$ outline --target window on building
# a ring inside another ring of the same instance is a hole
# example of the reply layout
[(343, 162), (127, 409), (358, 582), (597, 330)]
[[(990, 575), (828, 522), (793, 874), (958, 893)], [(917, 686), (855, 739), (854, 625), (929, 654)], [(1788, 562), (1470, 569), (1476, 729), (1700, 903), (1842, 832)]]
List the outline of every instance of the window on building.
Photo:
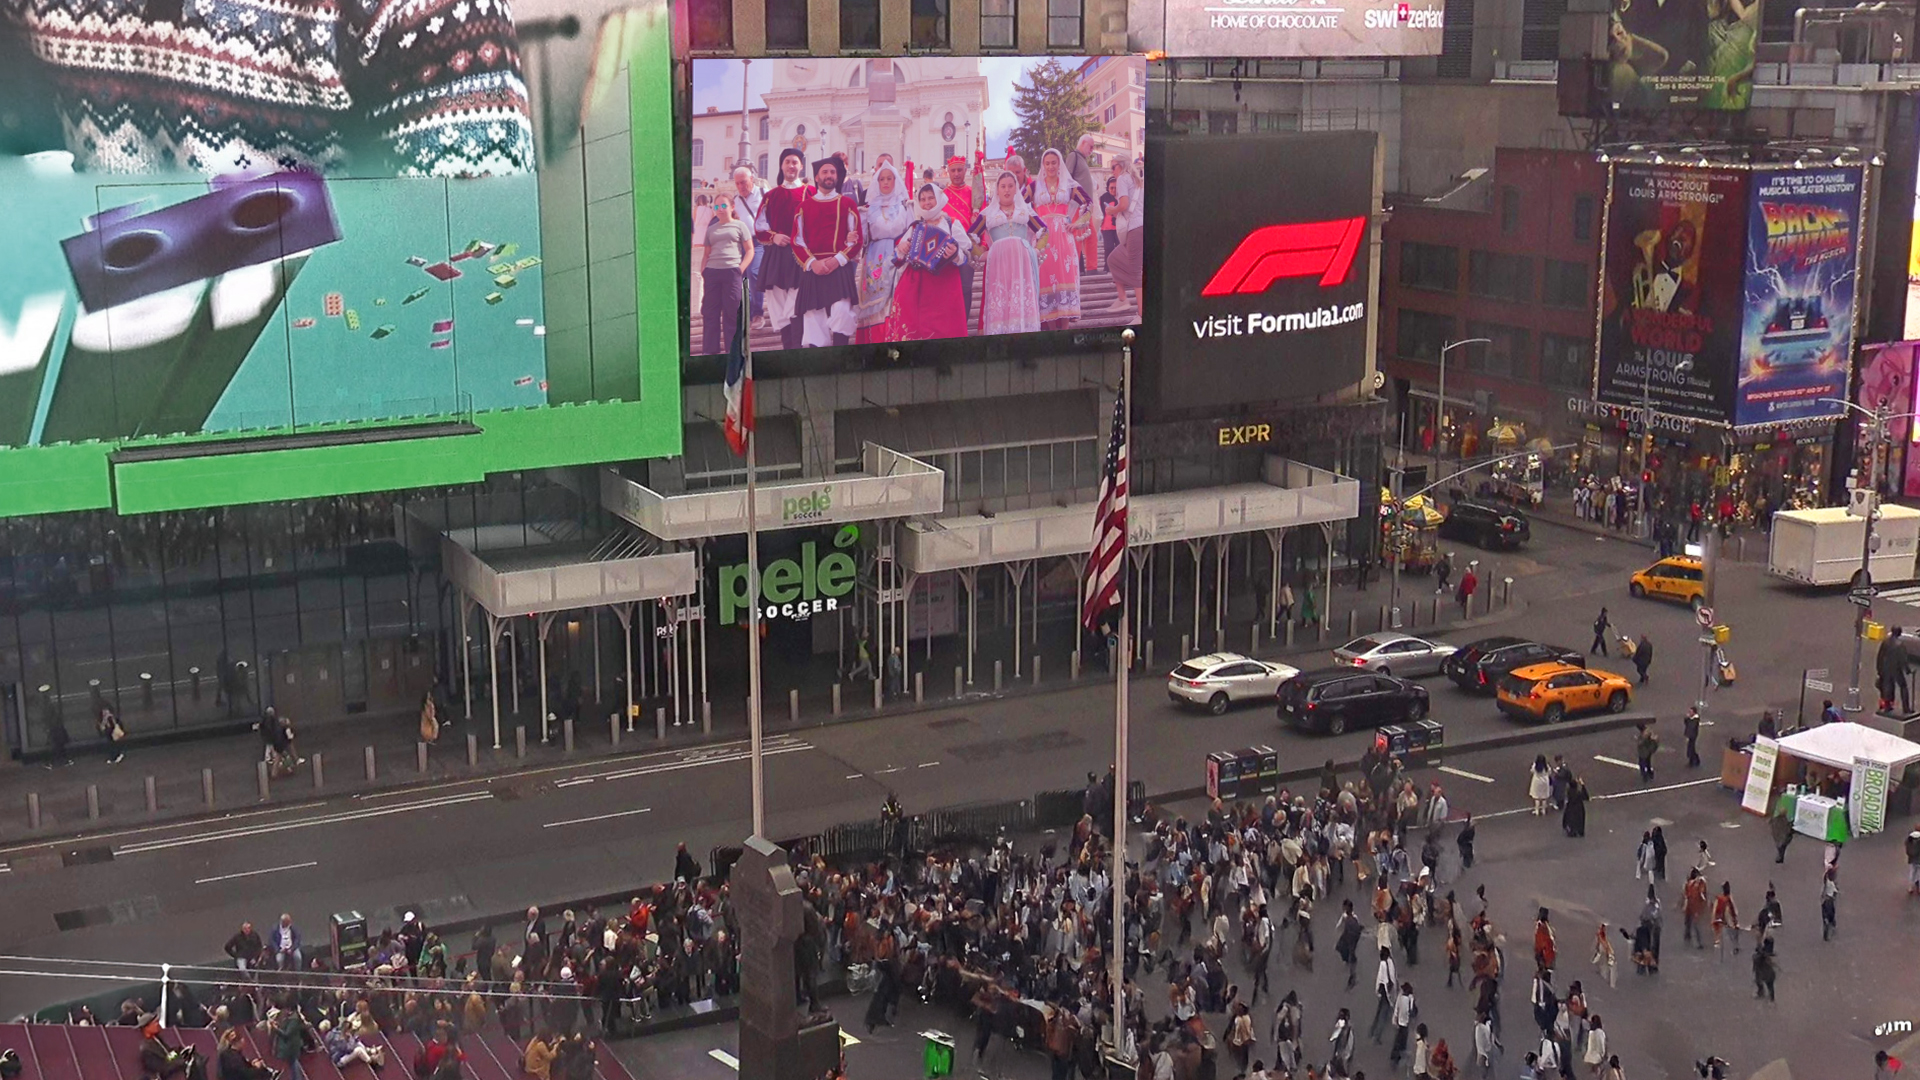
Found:
[(1103, 124), (1109, 124), (1113, 122), (1117, 115), (1117, 106), (1110, 106), (1105, 109), (1103, 116)]
[(1443, 17), (1442, 50), (1437, 60), (1436, 73), (1441, 78), (1470, 78), (1472, 74), (1473, 46), (1474, 37), (1473, 28), (1475, 0), (1445, 0)]
[(1567, 9), (1567, 0), (1524, 0), (1522, 14), (1521, 61), (1548, 61), (1558, 59), (1561, 20)]
[(1433, 313), (1401, 307), (1397, 313), (1396, 356), (1413, 361), (1437, 364), (1442, 350), (1454, 336), (1454, 320), (1452, 316)]
[(1048, 48), (1079, 48), (1082, 42), (1083, 0), (1048, 0)]
[(1466, 338), (1488, 338), (1491, 344), (1460, 350), (1466, 354), (1468, 369), (1497, 378), (1526, 380), (1530, 377), (1527, 348), (1529, 333), (1526, 329), (1497, 324), (1469, 321), (1466, 325)]
[(765, 0), (766, 44), (769, 49), (803, 51), (807, 49), (809, 44), (807, 0)]
[(691, 166), (698, 168), (704, 165), (704, 140), (696, 138), (691, 140), (690, 151)]
[(768, 169), (769, 157), (767, 153), (762, 153), (758, 155), (756, 172), (758, 176), (764, 178), (768, 176)]
[(1591, 360), (1592, 341), (1588, 338), (1577, 338), (1551, 334), (1542, 334), (1540, 340), (1540, 378), (1545, 385), (1558, 389), (1585, 391), (1590, 388), (1592, 379)]
[(732, 8), (731, 0), (689, 0), (690, 30), (690, 45), (693, 50), (730, 50), (733, 46)]
[(1209, 133), (1217, 135), (1237, 133), (1237, 122), (1238, 116), (1236, 112), (1220, 110), (1207, 113), (1208, 129)]
[(1453, 291), (1458, 288), (1458, 250), (1455, 246), (1430, 244), (1408, 241), (1400, 245), (1400, 284), (1409, 287)]
[(766, 115), (762, 115), (759, 120), (758, 129), (758, 139), (762, 141), (769, 139), (771, 130), (770, 117)]
[(981, 0), (981, 47), (988, 49), (1009, 49), (1015, 47), (1015, 0)]
[(881, 46), (880, 11), (879, 0), (840, 0), (840, 43), (844, 50), (878, 50)]
[(1576, 240), (1588, 241), (1593, 238), (1595, 203), (1591, 196), (1582, 195), (1575, 197), (1573, 204), (1573, 235)]
[(1520, 303), (1532, 300), (1531, 258), (1485, 251), (1477, 249), (1469, 252), (1468, 291), (1471, 295)]
[(1298, 131), (1300, 127), (1299, 113), (1271, 111), (1253, 111), (1249, 116), (1252, 127), (1255, 132), (1272, 131)]
[(1500, 208), (1501, 230), (1505, 233), (1513, 233), (1518, 230), (1520, 222), (1521, 195), (1517, 189), (1511, 186), (1502, 186), (1500, 190)]
[(1203, 115), (1201, 111), (1196, 109), (1175, 109), (1170, 112), (1170, 125), (1175, 131), (1183, 133), (1192, 133), (1200, 130), (1203, 125)]
[(1561, 260), (1547, 259), (1543, 265), (1542, 303), (1549, 306), (1571, 308), (1584, 308), (1594, 299), (1595, 287), (1587, 264)]
[(943, 144), (942, 150), (941, 161), (944, 162), (951, 160), (956, 154), (956, 145), (951, 143)]
[(950, 38), (949, 0), (911, 0), (911, 45), (913, 49), (928, 50), (946, 50), (951, 47)]

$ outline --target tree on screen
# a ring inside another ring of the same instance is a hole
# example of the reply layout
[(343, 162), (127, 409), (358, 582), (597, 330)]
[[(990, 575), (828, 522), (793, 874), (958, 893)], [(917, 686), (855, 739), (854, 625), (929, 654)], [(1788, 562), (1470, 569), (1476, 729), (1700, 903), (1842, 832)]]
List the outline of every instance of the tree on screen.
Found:
[(1038, 174), (1041, 153), (1048, 148), (1070, 152), (1081, 135), (1098, 128), (1090, 119), (1092, 97), (1080, 81), (1076, 71), (1066, 68), (1051, 58), (1028, 73), (1025, 84), (1016, 83), (1012, 106), (1018, 121), (1008, 140), (1009, 149), (1020, 155), (1033, 173)]

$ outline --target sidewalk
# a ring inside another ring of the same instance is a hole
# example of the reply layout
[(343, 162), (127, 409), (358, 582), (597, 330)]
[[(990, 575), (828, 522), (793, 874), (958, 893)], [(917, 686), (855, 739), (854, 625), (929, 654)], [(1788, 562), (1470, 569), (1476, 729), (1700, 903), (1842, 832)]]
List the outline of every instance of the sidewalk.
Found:
[[(475, 777), (507, 776), (523, 770), (746, 738), (746, 706), (728, 656), (716, 654), (709, 730), (695, 718), (677, 727), (668, 719), (661, 738), (651, 700), (635, 730), (610, 731), (609, 716), (625, 702), (587, 703), (569, 752), (557, 722), (543, 745), (535, 711), (512, 720), (503, 702), (500, 749), (495, 749), (489, 704), (476, 694), (471, 722), (462, 718), (459, 700), (444, 714), (440, 737), (420, 758), (416, 714), (383, 712), (297, 725), (297, 751), (306, 761), (292, 777), (270, 779), (263, 794), (258, 775), (264, 745), (254, 731), (128, 747), (125, 761), (110, 765), (97, 741), (74, 746), (72, 765), (38, 761), (0, 766), (0, 840), (23, 840), (232, 813)], [(915, 643), (903, 694), (875, 710), (869, 681), (843, 684), (838, 714), (832, 707), (836, 673), (824, 657), (802, 667), (771, 660), (765, 667), (763, 717), (768, 734), (797, 732), (817, 725), (947, 708), (965, 702), (1066, 690), (1106, 681), (1104, 663), (1089, 655), (1077, 679), (1071, 670), (1076, 629), (1059, 620), (1042, 623), (1037, 635), (1023, 622), (1016, 678), (1012, 626), (995, 627), (982, 611), (971, 686), (965, 683), (964, 633), (934, 641), (931, 652)], [(1385, 628), (1392, 585), (1387, 577), (1371, 580), (1364, 591), (1340, 584), (1337, 572), (1327, 625), (1297, 625), (1276, 644), (1268, 634), (1264, 596), (1254, 597), (1250, 583), (1235, 581), (1219, 634), (1204, 610), (1199, 643), (1192, 643), (1192, 595), (1174, 596), (1172, 621), (1167, 620), (1167, 596), (1162, 592), (1138, 651), (1137, 671), (1147, 678), (1163, 674), (1181, 654), (1223, 649), (1317, 667), (1316, 655), (1352, 636)], [(1476, 551), (1484, 583), (1467, 618), (1449, 596), (1435, 596), (1430, 578), (1403, 576), (1401, 597), (1405, 632), (1447, 633), (1498, 623), (1526, 610), (1516, 583), (1510, 596), (1496, 555)], [(516, 734), (527, 723), (525, 757), (519, 755)], [(39, 825), (33, 828), (30, 803), (38, 801)]]

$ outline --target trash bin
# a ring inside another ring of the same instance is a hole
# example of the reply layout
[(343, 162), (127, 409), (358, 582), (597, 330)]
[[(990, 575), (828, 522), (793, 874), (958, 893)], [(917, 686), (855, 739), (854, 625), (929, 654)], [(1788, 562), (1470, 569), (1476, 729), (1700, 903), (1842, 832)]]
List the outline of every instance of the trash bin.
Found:
[(1430, 754), (1436, 753), (1444, 747), (1445, 743), (1443, 724), (1428, 717), (1410, 726), (1420, 733), (1414, 738), (1418, 746)]
[(929, 1029), (921, 1033), (924, 1043), (924, 1080), (934, 1080), (952, 1075), (955, 1058), (955, 1043), (953, 1037), (939, 1030)]
[(1240, 758), (1235, 752), (1217, 751), (1208, 754), (1206, 761), (1206, 788), (1209, 799), (1223, 799), (1237, 797), (1240, 787)]
[(1255, 746), (1241, 749), (1238, 753), (1241, 795), (1271, 794), (1277, 792), (1279, 770), (1276, 751), (1271, 746)]
[(1378, 729), (1376, 735), (1376, 749), (1382, 751), (1391, 756), (1400, 757), (1407, 753), (1409, 746), (1409, 732), (1403, 725), (1384, 725)]

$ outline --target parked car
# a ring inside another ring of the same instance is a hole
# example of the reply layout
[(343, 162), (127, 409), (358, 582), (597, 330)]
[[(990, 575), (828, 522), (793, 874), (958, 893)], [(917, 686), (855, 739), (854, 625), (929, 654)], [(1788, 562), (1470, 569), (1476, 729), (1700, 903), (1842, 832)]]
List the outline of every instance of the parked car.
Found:
[(1383, 674), (1411, 677), (1438, 673), (1444, 660), (1455, 651), (1455, 646), (1395, 632), (1382, 632), (1355, 639), (1333, 650), (1336, 663), (1361, 668)]
[(1287, 665), (1262, 662), (1236, 653), (1217, 653), (1192, 658), (1178, 665), (1168, 676), (1168, 695), (1175, 704), (1203, 706), (1215, 715), (1224, 714), (1232, 703), (1270, 700), (1281, 684), (1299, 673), (1299, 669)]
[(1690, 556), (1669, 556), (1630, 576), (1629, 593), (1636, 598), (1653, 597), (1681, 602), (1697, 609), (1704, 603), (1705, 588), (1704, 565), (1701, 559)]
[(1507, 716), (1556, 724), (1570, 714), (1604, 708), (1613, 713), (1623, 712), (1631, 701), (1632, 685), (1628, 679), (1618, 674), (1561, 663), (1543, 663), (1517, 669), (1500, 679), (1497, 690), (1498, 708)]
[(1460, 647), (1443, 661), (1442, 672), (1463, 689), (1474, 693), (1495, 694), (1500, 678), (1518, 668), (1546, 662), (1561, 662), (1575, 666), (1584, 666), (1586, 656), (1579, 651), (1510, 636), (1496, 636), (1472, 642)]
[(1278, 718), (1294, 727), (1338, 735), (1355, 728), (1370, 728), (1397, 722), (1415, 722), (1426, 717), (1430, 705), (1426, 688), (1401, 678), (1360, 671), (1348, 666), (1324, 668), (1296, 675), (1282, 684), (1276, 696)]
[(1508, 548), (1516, 549), (1530, 540), (1530, 524), (1524, 513), (1511, 506), (1487, 500), (1467, 499), (1453, 503), (1438, 530), (1442, 537), (1467, 541), (1488, 549)]

